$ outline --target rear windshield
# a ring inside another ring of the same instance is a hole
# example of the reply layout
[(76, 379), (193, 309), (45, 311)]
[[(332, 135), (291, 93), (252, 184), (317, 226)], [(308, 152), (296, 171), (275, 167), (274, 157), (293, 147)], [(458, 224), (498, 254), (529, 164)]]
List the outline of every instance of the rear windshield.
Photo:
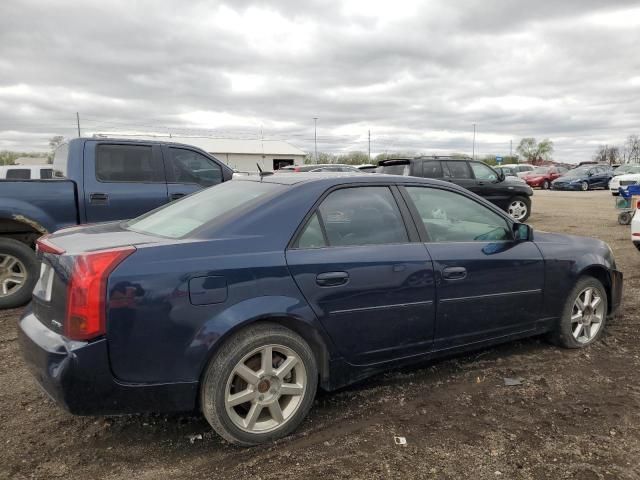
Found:
[(395, 175), (401, 175), (408, 176), (410, 173), (410, 165), (407, 161), (406, 163), (395, 163), (379, 165), (376, 169), (376, 173), (390, 174)]
[(201, 191), (176, 202), (172, 203), (141, 216), (126, 223), (125, 228), (137, 232), (173, 238), (184, 238), (202, 226), (222, 217), (246, 207), (262, 198), (278, 192), (287, 187), (278, 184), (236, 180), (227, 182)]

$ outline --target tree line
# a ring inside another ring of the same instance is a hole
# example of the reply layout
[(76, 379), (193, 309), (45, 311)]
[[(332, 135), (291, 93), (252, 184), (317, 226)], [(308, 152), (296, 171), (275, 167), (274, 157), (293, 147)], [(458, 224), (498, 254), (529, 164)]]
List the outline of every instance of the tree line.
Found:
[(614, 145), (602, 145), (598, 146), (594, 155), (593, 156), (593, 160), (600, 162), (612, 164), (629, 163), (640, 163), (640, 135), (629, 135), (622, 146)]

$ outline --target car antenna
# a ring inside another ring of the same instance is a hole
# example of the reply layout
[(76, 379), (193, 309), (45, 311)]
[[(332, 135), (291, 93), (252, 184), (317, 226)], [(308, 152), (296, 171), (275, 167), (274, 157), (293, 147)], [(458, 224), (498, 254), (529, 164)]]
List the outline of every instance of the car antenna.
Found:
[(260, 163), (256, 163), (259, 173), (259, 175), (261, 179), (265, 176), (269, 175), (273, 175), (273, 172), (267, 172), (263, 171), (259, 164)]

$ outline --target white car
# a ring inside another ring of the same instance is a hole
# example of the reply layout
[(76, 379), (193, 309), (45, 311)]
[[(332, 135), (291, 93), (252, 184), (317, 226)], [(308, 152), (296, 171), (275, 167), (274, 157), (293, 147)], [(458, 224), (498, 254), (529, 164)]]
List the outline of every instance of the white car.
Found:
[(619, 195), (618, 189), (622, 186), (623, 187), (630, 185), (640, 184), (640, 173), (632, 173), (628, 174), (625, 174), (612, 177), (609, 183), (609, 188), (613, 196)]

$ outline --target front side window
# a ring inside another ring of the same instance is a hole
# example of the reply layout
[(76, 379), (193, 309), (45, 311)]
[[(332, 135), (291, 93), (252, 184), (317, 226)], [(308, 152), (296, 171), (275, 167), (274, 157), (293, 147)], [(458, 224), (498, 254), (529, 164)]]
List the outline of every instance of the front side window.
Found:
[(101, 144), (96, 147), (96, 180), (104, 182), (127, 182), (150, 183), (165, 183), (162, 162), (154, 157), (151, 146), (137, 145), (115, 145)]
[(449, 177), (457, 179), (472, 179), (471, 172), (466, 161), (447, 161), (446, 163), (449, 173)]
[(52, 177), (53, 170), (51, 169), (41, 169), (40, 172), (40, 179), (51, 179)]
[(484, 242), (512, 240), (508, 222), (501, 216), (484, 206), (458, 193), (427, 187), (405, 187), (413, 201), (431, 241), (436, 242), (470, 242), (475, 241)]
[[(403, 243), (408, 242), (408, 237), (402, 217), (393, 195), (388, 187), (357, 187), (338, 190), (329, 194), (318, 209), (318, 224), (312, 218), (301, 235), (298, 246), (304, 248), (303, 243), (308, 248), (312, 246), (325, 246), (328, 241), (328, 246), (346, 246)], [(326, 235), (326, 243), (322, 233), (319, 221), (323, 224)]]
[(497, 176), (494, 170), (486, 165), (480, 163), (472, 162), (471, 165), (475, 178), (479, 180), (497, 181)]
[(219, 165), (199, 153), (190, 150), (171, 147), (170, 152), (169, 167), (171, 180), (178, 183), (194, 183), (206, 187), (218, 184), (222, 182), (222, 171)]
[(6, 176), (7, 179), (30, 179), (30, 173), (31, 173), (29, 169), (11, 169), (7, 171)]

